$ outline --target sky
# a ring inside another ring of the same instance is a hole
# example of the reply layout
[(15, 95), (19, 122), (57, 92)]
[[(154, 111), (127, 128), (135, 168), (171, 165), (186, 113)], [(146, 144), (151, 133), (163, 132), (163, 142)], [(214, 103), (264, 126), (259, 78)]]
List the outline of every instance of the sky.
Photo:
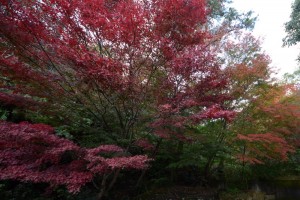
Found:
[(282, 40), (286, 35), (284, 27), (285, 22), (289, 21), (291, 12), (291, 6), (294, 0), (233, 0), (231, 6), (235, 8), (239, 11), (247, 11), (251, 10), (254, 11), (254, 15), (258, 17), (253, 33), (256, 37), (262, 38), (262, 47), (265, 52), (269, 55), (272, 61), (271, 66), (277, 68), (279, 77), (285, 73), (292, 73), (300, 64), (297, 64), (296, 58), (300, 53), (300, 45), (289, 47), (282, 47)]

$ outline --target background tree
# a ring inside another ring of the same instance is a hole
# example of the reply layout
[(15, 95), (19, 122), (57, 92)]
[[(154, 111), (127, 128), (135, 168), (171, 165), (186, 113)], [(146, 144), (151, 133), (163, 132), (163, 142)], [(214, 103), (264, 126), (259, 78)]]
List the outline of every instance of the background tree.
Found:
[(297, 44), (300, 40), (300, 27), (299, 23), (300, 17), (300, 2), (299, 0), (295, 0), (292, 5), (292, 12), (290, 16), (290, 21), (285, 24), (285, 28), (287, 35), (284, 39), (284, 45), (293, 45)]

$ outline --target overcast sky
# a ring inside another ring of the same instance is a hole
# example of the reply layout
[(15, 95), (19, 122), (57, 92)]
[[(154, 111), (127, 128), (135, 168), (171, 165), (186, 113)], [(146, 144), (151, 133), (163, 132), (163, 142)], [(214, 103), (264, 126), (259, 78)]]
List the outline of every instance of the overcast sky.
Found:
[(266, 53), (271, 57), (272, 61), (272, 66), (277, 67), (279, 71), (279, 76), (287, 72), (293, 72), (296, 68), (298, 64), (295, 60), (300, 52), (300, 45), (295, 46), (291, 47), (282, 47), (282, 40), (285, 36), (284, 23), (289, 21), (289, 17), (291, 12), (291, 7), (293, 0), (233, 0), (232, 6), (241, 11), (246, 11), (253, 10), (258, 17), (258, 20), (254, 29), (253, 34), (258, 37), (263, 37), (263, 42), (262, 46)]

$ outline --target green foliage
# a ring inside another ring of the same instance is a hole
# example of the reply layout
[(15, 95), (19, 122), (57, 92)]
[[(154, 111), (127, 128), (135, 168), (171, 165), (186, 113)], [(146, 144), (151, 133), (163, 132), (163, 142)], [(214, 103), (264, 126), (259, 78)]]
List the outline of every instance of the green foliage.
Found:
[(209, 7), (211, 10), (210, 17), (214, 19), (217, 24), (223, 24), (221, 25), (227, 24), (229, 28), (229, 31), (231, 28), (231, 31), (237, 29), (247, 29), (252, 30), (254, 27), (257, 17), (253, 17), (253, 12), (249, 11), (245, 13), (240, 13), (234, 8), (229, 5), (233, 2), (230, 0), (211, 0), (209, 1), (208, 2)]
[(287, 35), (284, 39), (284, 45), (288, 45), (289, 46), (297, 44), (299, 41), (300, 43), (300, 0), (294, 0), (294, 2), (292, 5), (292, 12), (290, 16), (290, 21), (285, 24), (285, 28)]
[(7, 120), (8, 113), (7, 110), (3, 109), (0, 107), (0, 120)]
[(300, 84), (299, 86), (300, 80), (300, 66), (296, 71), (292, 73), (288, 73), (284, 74), (284, 81), (289, 84), (296, 84), (299, 88)]
[[(230, 137), (230, 133), (226, 127), (226, 122), (222, 120), (213, 120), (191, 128), (186, 134), (186, 136), (192, 138), (190, 143), (184, 145), (180, 154), (177, 159), (170, 163), (167, 167), (170, 169), (177, 170), (177, 174), (181, 174), (182, 176), (181, 180), (187, 183), (195, 183), (204, 185), (212, 183), (216, 181), (223, 181), (225, 177), (224, 176), (224, 172), (225, 168), (224, 163), (233, 163), (232, 158), (230, 154), (231, 150), (230, 146), (226, 143), (226, 138)], [(233, 164), (236, 165), (237, 163)]]
[(56, 127), (55, 130), (56, 135), (58, 135), (58, 136), (66, 138), (71, 140), (75, 138), (69, 133), (68, 128), (67, 126), (58, 126), (60, 127)]

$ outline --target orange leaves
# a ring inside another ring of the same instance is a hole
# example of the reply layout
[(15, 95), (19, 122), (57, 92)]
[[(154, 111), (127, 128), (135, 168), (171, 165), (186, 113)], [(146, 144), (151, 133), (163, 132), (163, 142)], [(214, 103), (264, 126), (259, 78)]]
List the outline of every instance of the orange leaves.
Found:
[[(246, 156), (249, 158), (254, 158), (262, 162), (270, 159), (273, 160), (284, 161), (288, 159), (288, 155), (294, 152), (294, 150), (297, 146), (297, 139), (300, 133), (298, 128), (300, 124), (299, 120), (300, 118), (299, 112), (300, 108), (291, 96), (286, 95), (284, 87), (278, 86), (269, 86), (265, 92), (256, 97), (255, 101), (252, 102), (251, 109), (246, 111), (248, 116), (247, 123), (250, 126), (243, 130), (239, 130), (240, 134), (237, 135), (237, 141), (241, 141), (246, 150), (245, 154), (242, 156)], [(251, 164), (255, 162), (248, 159)], [(249, 132), (256, 132), (256, 134), (250, 133)], [(247, 159), (243, 160), (247, 162)], [(240, 131), (245, 131), (244, 133)]]
[(295, 97), (294, 92), (288, 85), (284, 85), (271, 78), (272, 70), (269, 65), (270, 59), (261, 49), (259, 41), (249, 34), (240, 32), (235, 37), (230, 40), (225, 41), (223, 49), (225, 70), (230, 75), (228, 92), (234, 99), (230, 105), (233, 109), (239, 110), (239, 112), (231, 128), (234, 134), (233, 142), (236, 142), (238, 160), (254, 164), (261, 164), (269, 159), (280, 161), (288, 159), (289, 153), (293, 153), (299, 133), (300, 119), (300, 114), (299, 98)]
[(237, 135), (237, 139), (252, 142), (261, 142), (270, 144), (271, 143), (278, 143), (286, 145), (286, 141), (282, 138), (275, 135), (271, 133), (267, 133), (263, 134), (251, 134), (245, 135), (239, 134)]
[(288, 154), (294, 152), (294, 147), (287, 142), (284, 138), (277, 135), (273, 133), (266, 133), (264, 134), (250, 134), (246, 135), (238, 134), (237, 139), (240, 141), (244, 141), (245, 149), (246, 150), (245, 154), (238, 154), (237, 157), (240, 161), (248, 162), (252, 164), (258, 163), (261, 164), (267, 159), (271, 159), (280, 160), (284, 161), (288, 159)]

